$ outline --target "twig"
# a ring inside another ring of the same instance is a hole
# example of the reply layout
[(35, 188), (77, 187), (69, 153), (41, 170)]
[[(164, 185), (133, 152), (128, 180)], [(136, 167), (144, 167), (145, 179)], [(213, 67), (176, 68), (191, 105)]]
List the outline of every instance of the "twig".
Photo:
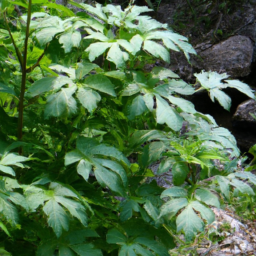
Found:
[(21, 70), (23, 66), (23, 62), (21, 54), (13, 38), (8, 22), (6, 15), (6, 10), (4, 13), (4, 17), (7, 28), (9, 34), (13, 45), (15, 49), (16, 54), (18, 58), (21, 68)]
[(26, 73), (29, 73), (33, 71), (36, 67), (40, 65), (40, 62), (44, 56), (47, 49), (47, 46), (46, 46), (43, 53), (41, 55), (38, 59), (36, 63), (32, 66), (26, 69)]

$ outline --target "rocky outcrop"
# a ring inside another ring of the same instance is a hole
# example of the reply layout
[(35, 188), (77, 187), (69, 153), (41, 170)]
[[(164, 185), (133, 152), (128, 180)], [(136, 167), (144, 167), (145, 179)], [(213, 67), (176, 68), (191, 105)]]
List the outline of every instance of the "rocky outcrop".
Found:
[(209, 71), (215, 71), (221, 73), (227, 73), (233, 77), (242, 77), (246, 76), (251, 72), (250, 68), (253, 56), (253, 45), (250, 39), (245, 36), (238, 35), (229, 38), (226, 40), (215, 45), (210, 48), (198, 53), (203, 60), (200, 64), (197, 62), (197, 66), (199, 64), (199, 68)]

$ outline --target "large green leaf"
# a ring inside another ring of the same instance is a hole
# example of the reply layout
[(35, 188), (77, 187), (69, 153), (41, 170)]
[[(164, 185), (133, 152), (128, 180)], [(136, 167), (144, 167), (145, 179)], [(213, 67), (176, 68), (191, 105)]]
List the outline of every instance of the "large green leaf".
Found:
[(116, 229), (112, 229), (110, 230), (109, 230), (106, 237), (107, 237), (107, 242), (113, 244), (111, 243), (116, 244), (125, 244), (127, 240), (127, 237), (118, 230)]
[(176, 222), (177, 226), (177, 230), (178, 232), (182, 230), (184, 231), (186, 240), (189, 241), (190, 241), (194, 238), (198, 231), (202, 232), (204, 229), (204, 224), (203, 222), (197, 215), (194, 211), (193, 208), (193, 204), (189, 204), (181, 213), (177, 218)]
[(168, 51), (161, 45), (151, 40), (146, 40), (144, 43), (143, 47), (144, 49), (145, 50), (157, 58), (160, 58), (168, 63), (170, 63), (170, 55)]
[(158, 208), (153, 205), (148, 199), (144, 205), (144, 208), (150, 217), (155, 221), (157, 221), (159, 213), (159, 212)]
[(171, 197), (185, 197), (187, 196), (187, 192), (186, 189), (182, 188), (183, 187), (174, 186), (172, 187), (167, 189), (161, 194), (161, 198), (168, 197), (166, 196)]
[(19, 219), (18, 211), (16, 207), (8, 200), (8, 196), (4, 194), (1, 191), (0, 196), (0, 210), (2, 214), (2, 215), (11, 225), (15, 227), (18, 223)]
[(73, 83), (72, 80), (67, 77), (61, 76), (57, 77), (47, 77), (36, 81), (27, 91), (28, 96), (33, 97), (41, 94), (48, 91), (60, 89), (62, 86), (66, 85), (66, 84), (70, 86), (74, 84)]
[(73, 87), (62, 89), (58, 93), (51, 95), (47, 98), (47, 103), (45, 109), (45, 118), (54, 117), (63, 117), (71, 115), (76, 113), (77, 109), (77, 104), (75, 100), (72, 96), (75, 92), (76, 90), (76, 86), (73, 86)]
[(209, 208), (205, 206), (197, 201), (192, 201), (190, 204), (193, 208), (195, 210), (199, 212), (200, 212), (202, 218), (206, 220), (208, 224), (211, 224), (215, 219), (215, 215), (213, 211)]
[(112, 44), (111, 43), (101, 42), (96, 42), (98, 43), (94, 43), (89, 46), (85, 51), (89, 53), (89, 59), (91, 62), (95, 60), (95, 58), (96, 58), (102, 54), (109, 48), (110, 48)]
[(138, 96), (134, 98), (131, 104), (127, 106), (128, 118), (131, 120), (135, 118), (135, 117), (140, 115), (144, 113), (147, 109), (142, 95), (138, 95)]
[(245, 194), (251, 195), (255, 195), (254, 191), (253, 190), (249, 185), (244, 182), (239, 180), (240, 179), (233, 178), (231, 182), (230, 181), (230, 185), (234, 186), (235, 187), (241, 192)]
[(181, 98), (179, 98), (172, 96), (168, 96), (168, 100), (173, 104), (177, 106), (185, 112), (194, 114), (195, 112), (196, 114), (196, 111), (194, 107), (193, 103), (191, 103), (191, 102)]
[(160, 213), (159, 218), (163, 216), (168, 214), (170, 217), (170, 218), (175, 216), (179, 210), (187, 206), (188, 204), (188, 200), (185, 198), (179, 198), (177, 199), (173, 199), (164, 204), (161, 208), (161, 209)]
[(6, 93), (16, 96), (16, 95), (13, 89), (9, 86), (7, 86), (0, 82), (0, 93)]
[(44, 205), (43, 210), (48, 217), (48, 223), (50, 227), (52, 227), (57, 237), (60, 237), (62, 233), (62, 229), (66, 230), (66, 232), (69, 228), (69, 219), (66, 213), (62, 207), (53, 199), (51, 200), (50, 200)]
[(127, 200), (122, 204), (121, 208), (120, 219), (121, 221), (125, 221), (129, 219), (133, 216), (133, 211), (138, 212), (139, 212), (140, 208), (138, 204), (138, 203), (133, 200)]
[(85, 79), (83, 83), (83, 86), (91, 88), (99, 91), (110, 95), (112, 96), (116, 96), (114, 89), (114, 85), (111, 82), (106, 76), (99, 74), (95, 75), (92, 75)]
[[(125, 196), (124, 189), (127, 185), (127, 177), (126, 173), (124, 169), (119, 163), (115, 162), (116, 160), (121, 162), (123, 164), (129, 166), (129, 163), (122, 153), (115, 148), (104, 144), (100, 144), (97, 140), (91, 138), (79, 137), (77, 140), (77, 150), (67, 153), (65, 157), (65, 165), (67, 165), (80, 161), (78, 165), (77, 169), (81, 175), (85, 177), (87, 181), (89, 171), (93, 168), (97, 180), (103, 187), (107, 187), (123, 196)], [(114, 158), (115, 161), (107, 159), (105, 157)], [(81, 160), (84, 159), (84, 161)]]
[(238, 90), (244, 94), (245, 94), (249, 97), (255, 99), (255, 96), (253, 91), (247, 84), (240, 82), (242, 81), (236, 80), (225, 80), (225, 81), (228, 85), (228, 87), (234, 88)]
[(218, 183), (220, 187), (221, 192), (224, 194), (227, 199), (231, 198), (230, 197), (230, 193), (229, 184), (230, 180), (225, 177), (217, 175), (218, 176), (215, 176)]
[(187, 177), (187, 176), (189, 172), (189, 168), (186, 162), (176, 162), (178, 163), (174, 163), (172, 167), (173, 181), (174, 185), (182, 185)]
[(218, 101), (219, 101), (220, 105), (225, 109), (229, 111), (231, 106), (231, 98), (226, 94), (222, 91), (216, 88), (210, 90), (210, 97), (213, 102), (214, 102), (215, 97)]
[(78, 166), (77, 165), (77, 170), (78, 174), (79, 174), (87, 181), (89, 177), (89, 175), (92, 169), (92, 164), (89, 162), (83, 159), (81, 161), (80, 159)]
[(94, 69), (98, 67), (98, 65), (88, 62), (84, 61), (83, 62), (77, 63), (77, 66), (75, 71), (76, 79), (80, 79), (79, 80), (83, 79), (85, 75), (86, 75)]
[(230, 110), (231, 101), (230, 97), (224, 93), (221, 89), (229, 87), (234, 88), (240, 91), (245, 94), (249, 97), (255, 99), (255, 98), (254, 94), (252, 90), (248, 85), (237, 80), (226, 80), (223, 82), (224, 79), (228, 78), (228, 77), (227, 73), (219, 74), (216, 72), (207, 72), (203, 71), (200, 73), (195, 75), (197, 79), (197, 80), (202, 86), (204, 88), (210, 92), (210, 96), (213, 102), (215, 97), (219, 102), (226, 110)]
[(22, 168), (24, 167), (22, 163), (29, 160), (29, 158), (21, 156), (11, 153), (10, 153), (3, 156), (2, 157), (0, 161), (0, 171), (10, 175), (15, 176), (15, 173), (12, 167), (9, 166), (12, 165), (17, 166)]
[(206, 189), (197, 189), (195, 195), (198, 200), (200, 200), (205, 203), (205, 204), (214, 206), (218, 208), (220, 207), (220, 204), (217, 196), (208, 190)]
[(41, 29), (40, 31), (35, 34), (38, 41), (41, 46), (43, 46), (50, 42), (53, 38), (56, 35), (64, 31), (65, 30), (61, 27), (59, 27), (49, 26), (49, 27)]
[(117, 43), (113, 43), (109, 50), (107, 55), (107, 59), (112, 62), (114, 62), (118, 70), (120, 68), (125, 68), (125, 61), (123, 53), (120, 48), (118, 44)]
[(183, 121), (182, 117), (163, 99), (161, 97), (157, 95), (156, 98), (157, 106), (156, 113), (157, 123), (162, 124), (166, 123), (169, 127), (175, 131), (177, 131), (181, 129)]
[(93, 244), (87, 243), (89, 244), (81, 244), (69, 246), (80, 256), (101, 256), (103, 255), (100, 249), (96, 249)]
[(25, 192), (28, 204), (30, 209), (35, 210), (42, 204), (44, 213), (48, 216), (48, 226), (52, 227), (57, 237), (61, 236), (64, 230), (68, 231), (69, 229), (70, 216), (67, 213), (66, 209), (68, 210), (71, 216), (75, 217), (85, 226), (87, 223), (86, 209), (82, 203), (78, 201), (79, 197), (73, 191), (66, 187), (60, 184), (56, 183), (50, 183), (49, 189), (43, 189), (32, 186), (28, 187)]
[(91, 89), (83, 88), (79, 88), (77, 92), (77, 97), (82, 105), (90, 112), (92, 113), (97, 107), (98, 102), (101, 100), (101, 96), (95, 91)]

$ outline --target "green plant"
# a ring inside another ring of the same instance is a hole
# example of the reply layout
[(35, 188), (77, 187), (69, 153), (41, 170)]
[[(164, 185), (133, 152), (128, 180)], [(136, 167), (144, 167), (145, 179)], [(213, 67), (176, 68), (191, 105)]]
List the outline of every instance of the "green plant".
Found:
[[(148, 74), (143, 68), (157, 58), (170, 62), (169, 50), (182, 51), (189, 60), (189, 54), (196, 53), (185, 37), (175, 33), (166, 26), (141, 13), (149, 11), (148, 7), (129, 6), (123, 11), (119, 6), (109, 5), (102, 7), (99, 3), (94, 6), (69, 2), (87, 11), (75, 14), (67, 8), (46, 0), (12, 1), (6, 0), (1, 2), (1, 17), (4, 21), (0, 37), (0, 159), (1, 182), (0, 195), (1, 245), (5, 254), (19, 255), (157, 255), (161, 256), (168, 255), (168, 250), (175, 247), (175, 241), (182, 242), (178, 235), (182, 231), (187, 241), (191, 241), (198, 232), (203, 232), (205, 224), (214, 221), (214, 214), (209, 206), (220, 207), (219, 196), (228, 201), (235, 187), (243, 194), (253, 194), (252, 188), (241, 180), (256, 183), (256, 177), (249, 172), (236, 172), (239, 151), (234, 138), (228, 130), (218, 127), (211, 116), (198, 113), (191, 102), (180, 96), (196, 93), (195, 89), (170, 70), (156, 66)], [(254, 99), (252, 92), (248, 86), (236, 80), (224, 80), (228, 76), (202, 72), (197, 75), (198, 82), (208, 91), (213, 101), (215, 96), (224, 108), (229, 108), (231, 100), (220, 90), (228, 86), (235, 87)], [(149, 182), (148, 178), (161, 175), (172, 170), (174, 186), (165, 190), (154, 181)], [(17, 18), (13, 4), (22, 6), (27, 13)], [(150, 165), (160, 162), (157, 173), (150, 171)], [(216, 161), (220, 162), (224, 169), (217, 165)], [(230, 157), (237, 157), (230, 163)]]

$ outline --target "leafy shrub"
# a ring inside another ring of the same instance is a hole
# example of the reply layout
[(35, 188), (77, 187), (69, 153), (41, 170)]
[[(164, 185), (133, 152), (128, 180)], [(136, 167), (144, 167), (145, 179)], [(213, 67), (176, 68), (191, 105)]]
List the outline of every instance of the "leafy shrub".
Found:
[[(220, 197), (222, 203), (238, 190), (243, 194), (254, 195), (253, 191), (246, 181), (256, 184), (256, 177), (249, 172), (237, 172), (239, 152), (234, 138), (228, 130), (217, 126), (213, 118), (196, 111), (192, 103), (182, 97), (203, 89), (207, 89), (212, 100), (216, 98), (225, 109), (229, 109), (232, 100), (221, 90), (227, 87), (236, 88), (254, 99), (254, 94), (246, 84), (236, 80), (227, 80), (227, 74), (220, 75), (213, 72), (204, 72), (195, 75), (201, 87), (197, 89), (183, 81), (170, 70), (156, 66), (148, 73), (144, 67), (158, 59), (170, 62), (169, 50), (182, 51), (189, 61), (189, 54), (197, 54), (185, 37), (175, 33), (171, 29), (148, 16), (140, 14), (150, 11), (147, 7), (129, 5), (125, 10), (113, 5), (102, 7), (99, 3), (94, 6), (72, 3), (85, 11), (74, 14), (71, 10), (46, 0), (12, 1), (6, 0), (1, 2), (1, 18), (4, 25), (0, 37), (0, 154), (1, 188), (0, 195), (1, 223), (1, 249), (5, 255), (59, 255), (157, 255), (161, 256), (168, 255), (168, 250), (175, 247), (175, 240), (182, 241), (176, 234), (184, 233), (187, 241), (191, 241), (198, 232), (203, 232), (205, 224), (213, 223), (215, 216), (210, 207), (220, 207)], [(149, 178), (162, 176), (167, 172), (172, 172), (173, 186), (165, 189), (157, 184), (155, 180), (149, 182)], [(16, 16), (14, 4), (21, 6), (27, 12), (20, 17)], [(160, 163), (155, 173), (151, 172), (150, 165)]]

